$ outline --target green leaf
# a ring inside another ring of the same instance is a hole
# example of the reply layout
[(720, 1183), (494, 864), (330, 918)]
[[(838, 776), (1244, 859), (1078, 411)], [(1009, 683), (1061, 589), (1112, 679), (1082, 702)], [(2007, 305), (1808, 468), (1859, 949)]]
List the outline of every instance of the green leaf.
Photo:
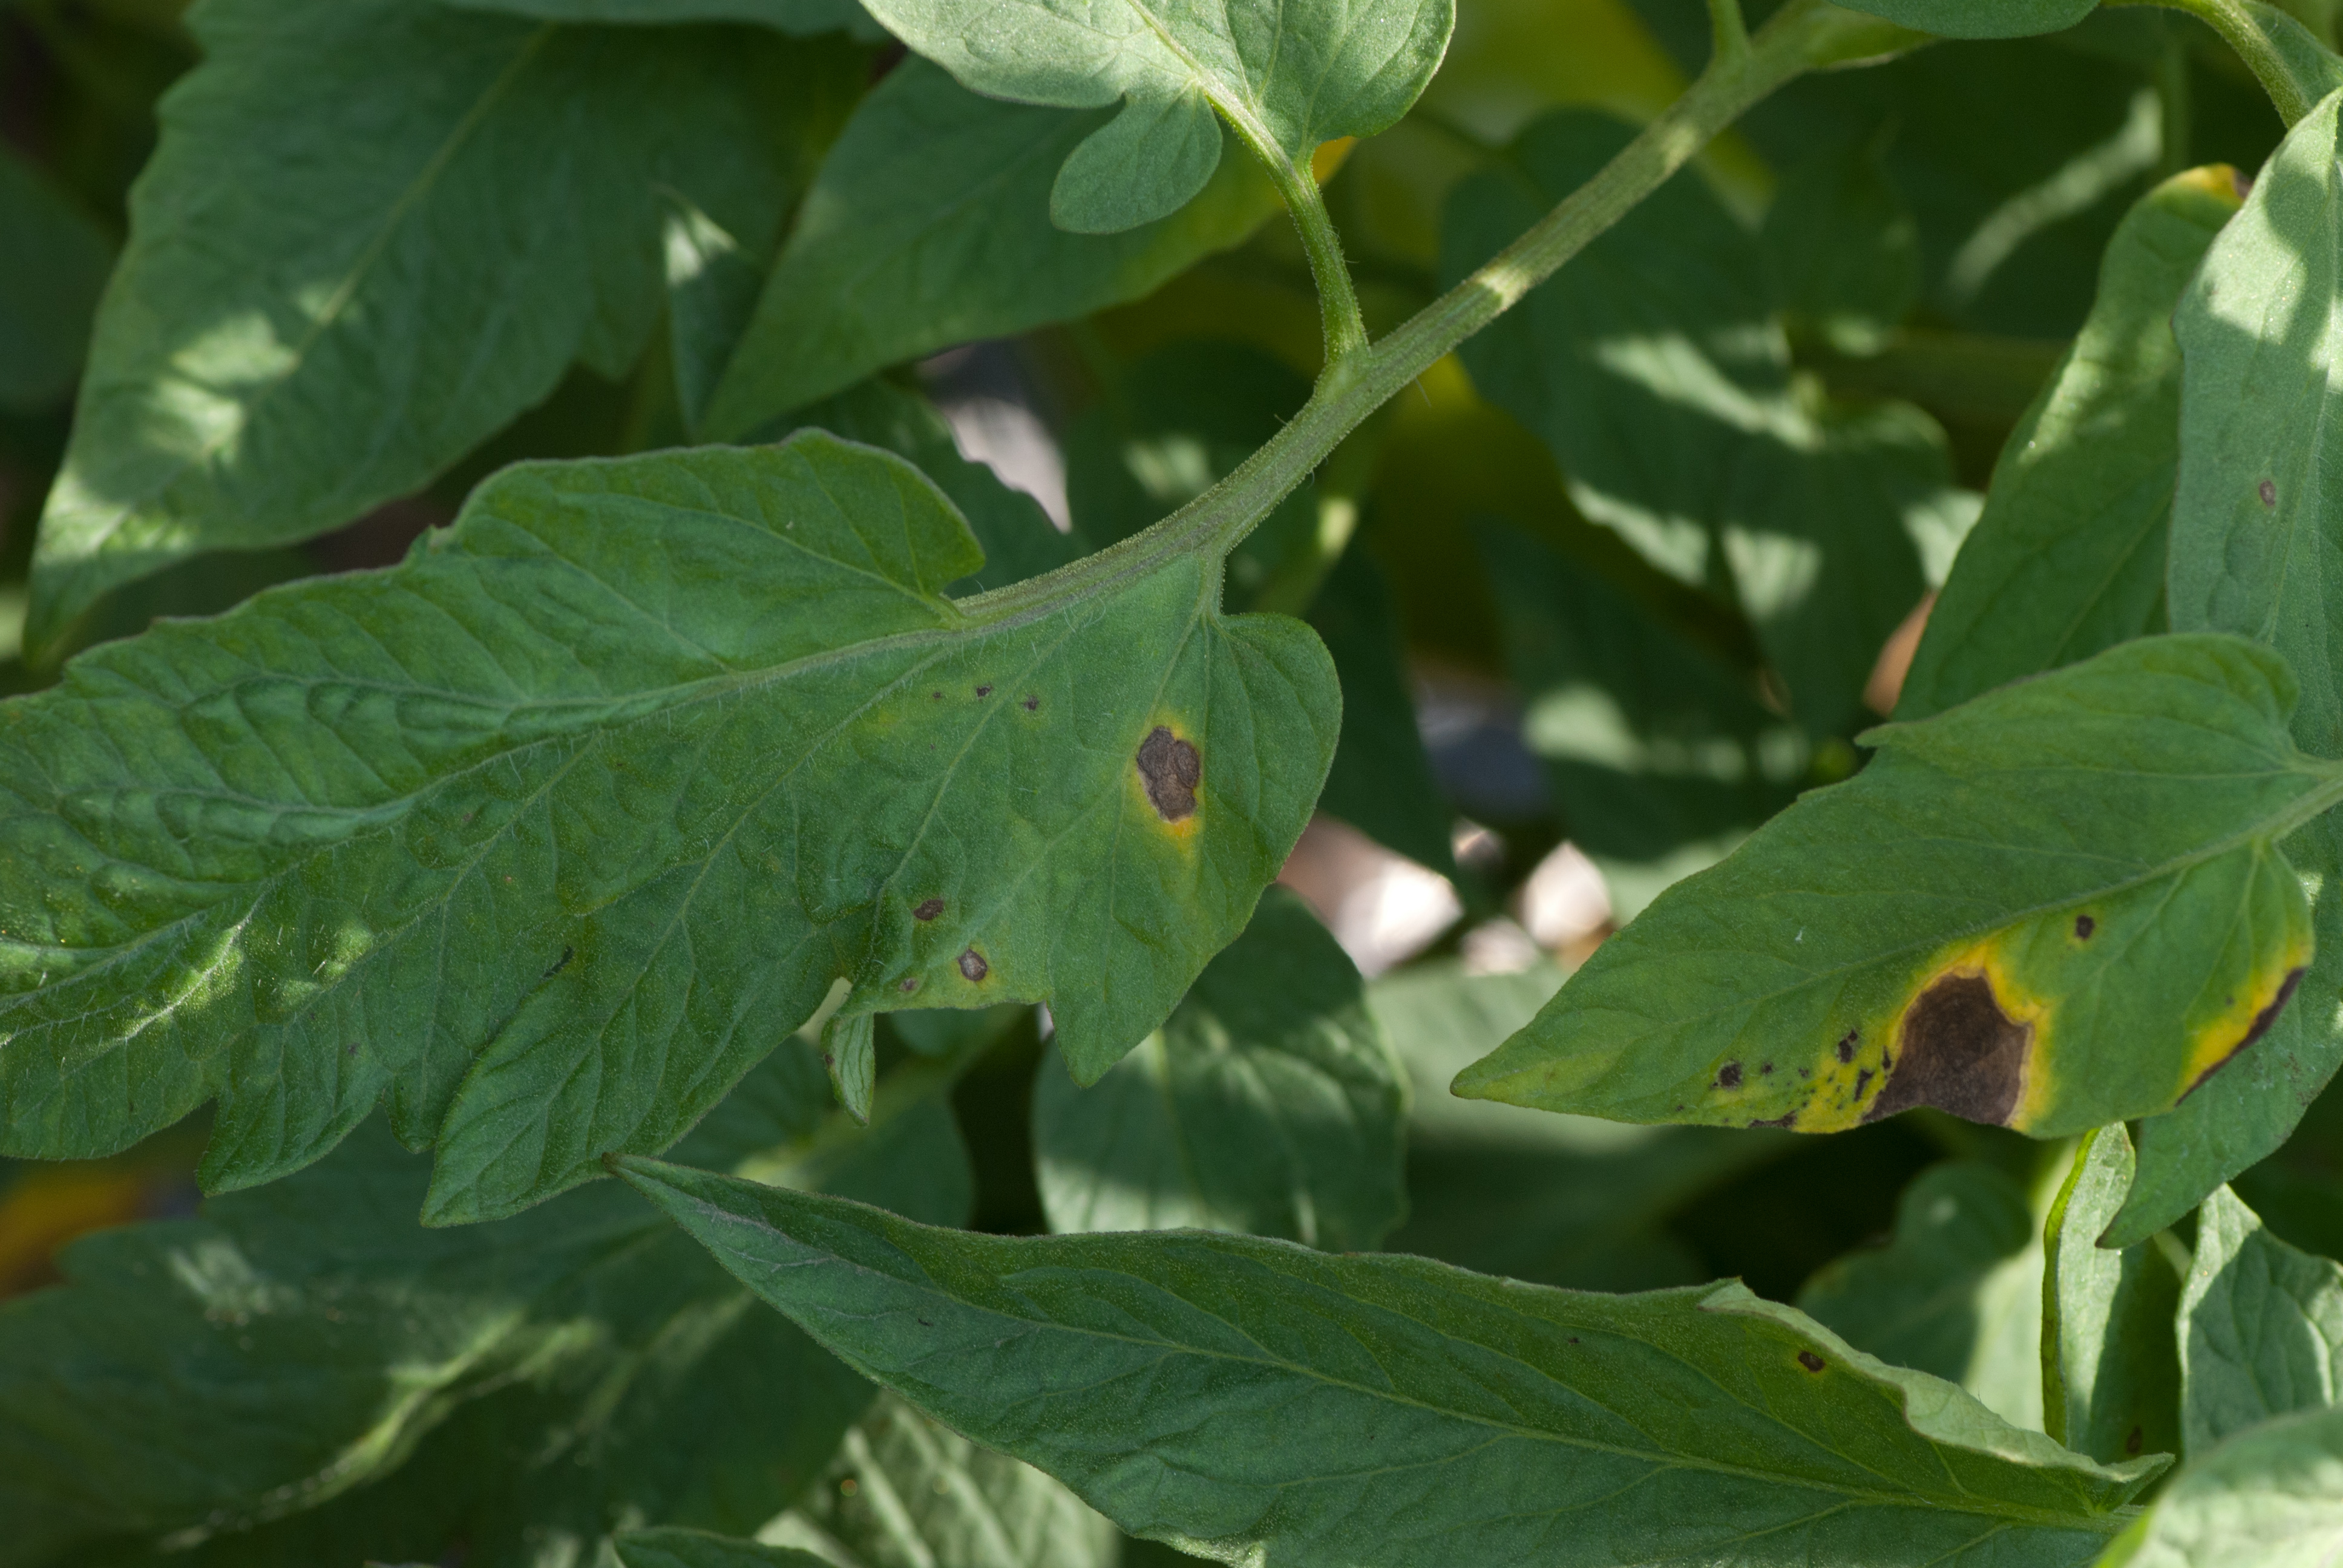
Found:
[(761, 24), (792, 35), (808, 35), (841, 30), (865, 41), (884, 38), (884, 33), (855, 0), (437, 0), (460, 8), (500, 13), (559, 22), (619, 24), (709, 22), (729, 21)]
[(1070, 235), (1051, 224), (1047, 186), (1063, 156), (1100, 124), (1101, 116), (999, 103), (962, 89), (937, 67), (911, 59), (891, 72), (855, 111), (813, 184), (707, 420), (711, 437), (735, 440), (796, 407), (849, 387), (875, 370), (966, 341), (1006, 336), (1146, 296), (1203, 256), (1239, 244), (1278, 208), (1274, 189), (1248, 159), (1230, 159), (1197, 201), (1176, 216), (1112, 237)]
[(622, 1568), (830, 1568), (824, 1559), (810, 1553), (689, 1529), (665, 1528), (626, 1532), (612, 1542)]
[(1350, 959), (1299, 899), (1276, 889), (1263, 899), (1244, 935), (1209, 964), (1166, 1024), (1087, 1091), (1073, 1087), (1054, 1048), (1044, 1061), (1034, 1089), (1033, 1141), (1041, 1199), (1052, 1230), (1061, 1232), (1197, 1228), (1278, 1236), (1332, 1251), (1372, 1250), (1403, 1211), (1402, 1145), (1406, 1088)]
[[(329, 1158), (283, 1184), (212, 1202), (201, 1220), (153, 1222), (83, 1240), (64, 1257), (67, 1284), (0, 1307), (0, 1564), (28, 1568), (160, 1537), (209, 1544), (200, 1560), (248, 1565), (409, 1555), (432, 1561), (466, 1538), (482, 1561), (505, 1561), (531, 1533), (597, 1535), (634, 1519), (754, 1529), (818, 1471), (869, 1396), (861, 1382), (799, 1334), (747, 1304), (737, 1284), (615, 1183), (568, 1195), (523, 1218), (476, 1229), (424, 1231), (405, 1220), (421, 1200), (428, 1171), (371, 1121)], [(803, 1042), (790, 1041), (679, 1152), (779, 1181), (815, 1181), (944, 1223), (966, 1218), (973, 1189), (937, 1068), (896, 1085), (872, 1131), (822, 1131), (822, 1071)]]
[(2144, 1243), (2115, 1251), (2097, 1244), (2133, 1181), (2134, 1159), (2126, 1130), (2118, 1123), (2086, 1135), (2048, 1218), (2041, 1351), (2046, 1431), (2066, 1446), (2109, 1462), (2179, 1448), (2179, 1387), (2174, 1323), (2179, 1298), (2179, 1278), (2155, 1246)]
[(1055, 1474), (1125, 1530), (1237, 1563), (1420, 1564), (1621, 1563), (1730, 1558), (1752, 1567), (1815, 1562), (2086, 1563), (2122, 1520), (2115, 1512), (2161, 1463), (2106, 1469), (2002, 1422), (1954, 1387), (1865, 1357), (1802, 1315), (1729, 1284), (1629, 1297), (1571, 1293), (1478, 1276), (1416, 1258), (1323, 1255), (1289, 1243), (1200, 1233), (1011, 1239), (927, 1229), (855, 1205), (779, 1192), (646, 1161), (621, 1169), (761, 1295), (854, 1364), (956, 1430)]
[(2343, 1539), (2343, 1409), (2327, 1409), (2285, 1417), (2242, 1432), (2185, 1468), (2147, 1514), (2103, 1558), (2103, 1568), (2328, 1568)]
[(834, 1568), (1115, 1568), (1121, 1544), (1115, 1529), (1059, 1482), (1026, 1464), (980, 1448), (890, 1394), (882, 1394), (861, 1422), (849, 1432), (830, 1470), (797, 1507), (760, 1533), (771, 1540), (808, 1549)]
[(113, 260), (112, 248), (93, 224), (29, 162), (6, 146), (0, 146), (0, 407), (32, 409), (63, 399), (80, 373), (95, 309)]
[(206, 57), (161, 106), (162, 139), (132, 198), (131, 239), (101, 311), (65, 466), (47, 502), (35, 558), (27, 648), (45, 649), (106, 590), (202, 549), (252, 548), (323, 533), (417, 487), (550, 392), (573, 359), (613, 378), (634, 364), (662, 307), (660, 187), (677, 188), (752, 250), (769, 244), (799, 185), (801, 162), (856, 92), (863, 55), (844, 45), (793, 43), (766, 30), (568, 28), (397, 0), (215, 0), (193, 18)]
[(697, 431), (703, 422), (708, 402), (750, 321), (767, 267), (742, 247), (737, 239), (678, 192), (666, 193), (665, 261), (669, 313), (669, 350), (673, 362), (678, 407), (687, 431)]
[(2008, 38), (2063, 31), (2079, 23), (2095, 9), (2098, 0), (1843, 0), (1848, 8), (1924, 32), (1954, 38)]
[(1369, 1001), (1407, 1070), (1413, 1094), (1407, 1141), (1409, 1217), (1389, 1241), (1390, 1250), (1433, 1257), (1482, 1272), (1567, 1287), (1619, 1291), (1704, 1282), (1712, 1274), (1669, 1227), (1669, 1220), (1704, 1191), (1782, 1155), (1795, 1141), (1786, 1135), (1691, 1128), (1641, 1128), (1454, 1097), (1448, 1091), (1453, 1076), (1529, 1021), (1560, 985), (1563, 976), (1547, 965), (1513, 974), (1472, 975), (1451, 961), (1433, 961), (1382, 977), (1369, 987)]
[[(1757, 243), (1691, 170), (1670, 181), (1460, 352), (1480, 391), (1536, 432), (1564, 466), (1573, 500), (1590, 519), (1614, 528), (1654, 567), (1743, 603), (1808, 728), (1829, 734), (1852, 725), (1878, 650), (1927, 588), (1914, 535), (1951, 480), (1942, 435), (1919, 410), (1892, 404), (1855, 415), (1815, 407), (1792, 385), (1789, 353)], [(1502, 166), (1462, 182), (1448, 204), (1442, 276), (1460, 279), (1622, 152), (1633, 133), (1601, 115), (1566, 110), (1532, 124)]]
[(2238, 208), (2238, 184), (2233, 171), (2218, 166), (2177, 175), (2140, 199), (2108, 243), (2092, 317), (2004, 448), (1981, 519), (1963, 547), (1930, 619), (1896, 706), (1898, 719), (1920, 719), (2015, 678), (2075, 661), (2127, 638), (2165, 629), (2164, 582), (2178, 455), (2182, 360), (2171, 327), (2172, 313), (2217, 234)]
[[(2290, 133), (2207, 254), (2174, 320), (2183, 358), (2179, 470), (2167, 590), (2175, 629), (2237, 631), (2277, 648), (2305, 684), (2292, 728), (2298, 742), (2319, 756), (2343, 755), (2343, 695), (2324, 628), (2343, 608), (2343, 496), (2329, 475), (2331, 388), (2313, 362), (2331, 352), (2322, 316), (2301, 302), (2333, 299), (2343, 287), (2343, 249), (2330, 220), (2343, 187), (2335, 169), (2339, 98), (2331, 98)], [(2343, 823), (2315, 823), (2287, 846), (2290, 858), (2321, 886), (2318, 914), (2323, 956), (2303, 980), (2303, 997), (2253, 1052), (2175, 1112), (2141, 1129), (2135, 1190), (2107, 1240), (2126, 1245), (2173, 1222), (2207, 1191), (2278, 1150), (2343, 1060)]]
[(1956, 1382), (2014, 1426), (2040, 1429), (2043, 1411), (2041, 1355), (2043, 1255), (2024, 1188), (2004, 1171), (1978, 1161), (1947, 1161), (1923, 1171), (1899, 1197), (1894, 1236), (1885, 1247), (1849, 1254), (1819, 1271), (1798, 1293), (1797, 1307), (1854, 1345), (1881, 1360)]
[(1877, 140), (1866, 145), (1825, 146), (1788, 170), (1766, 214), (1760, 238), (1775, 298), (1793, 317), (1843, 354), (1865, 355), (1879, 352), (1917, 301), (1922, 280), (1917, 224), (1882, 162)]
[(1210, 956), (1236, 937), (1304, 824), (1334, 745), (1340, 702), (1324, 651), (1298, 622), (1217, 612), (1218, 562), (1172, 547), (1127, 548), (1009, 594), (956, 606), (940, 590), (979, 568), (977, 546), (941, 495), (900, 459), (809, 432), (780, 447), (508, 468), (397, 568), (277, 589), (216, 621), (170, 625), (77, 658), (59, 689), (0, 708), (0, 1094), (7, 1151), (57, 1157), (114, 1150), (217, 1098), (205, 1180), (216, 1189), (272, 1179), (318, 1157), (386, 1096), (403, 1141), (440, 1147), (427, 1214), (435, 1223), (498, 1217), (597, 1174), (604, 1152), (669, 1145), (846, 978), (843, 1013), (1048, 1000), (1076, 1074), (1092, 1081), (1162, 1022)]
[(1020, 582), (1064, 566), (1090, 552), (1091, 543), (1080, 531), (1060, 533), (1031, 496), (1008, 487), (987, 465), (961, 457), (943, 416), (923, 396), (874, 378), (798, 411), (792, 420), (799, 427), (816, 428), (896, 453), (916, 465), (959, 509), (984, 553), (983, 566), (946, 588), (948, 597), (960, 598)]
[(1921, 1104), (2047, 1138), (2167, 1110), (2270, 1026), (2310, 960), (2312, 938), (2306, 894), (2275, 841), (2338, 797), (2338, 769), (2297, 751), (2285, 728), (2296, 692), (2282, 661), (2238, 638), (2201, 636), (2142, 639), (1917, 723), (1870, 731), (1878, 753), (1854, 780), (1805, 796), (1718, 867), (1679, 884), (1600, 950), (1530, 1027), (1459, 1079), (1457, 1092), (1624, 1120), (1842, 1130)]
[(1296, 0), (1268, 9), (1164, 5), (1161, 0), (870, 0), (870, 9), (890, 31), (976, 92), (1028, 104), (1090, 109), (1122, 103), (1122, 112), (1071, 149), (1051, 193), (1051, 214), (1060, 226), (1078, 233), (1114, 233), (1167, 216), (1195, 196), (1214, 171), (1222, 152), (1217, 111), (1259, 155), (1302, 169), (1320, 143), (1379, 132), (1400, 119), (1437, 69), (1453, 22), (1453, 0)]
[(1707, 865), (1791, 801), (1806, 775), (1810, 746), (1799, 730), (1760, 705), (1750, 680), (1660, 622), (1651, 611), (1560, 553), (1508, 527), (1485, 525), (1474, 532), (1501, 613), (1507, 665), (1523, 701), (1523, 741), (1541, 759), (1570, 838), (1613, 874), (1615, 912), (1631, 918), (1650, 898), (1620, 897), (1628, 882), (1673, 880), (1664, 871), (1686, 859)]
[(2177, 1321), (2184, 1452), (2193, 1460), (2230, 1436), (2279, 1414), (2336, 1405), (2343, 1390), (2343, 1265), (2298, 1251), (2269, 1233), (2251, 1211), (2224, 1187), (2208, 1196), (2198, 1211), (2196, 1249), (2180, 1296)]

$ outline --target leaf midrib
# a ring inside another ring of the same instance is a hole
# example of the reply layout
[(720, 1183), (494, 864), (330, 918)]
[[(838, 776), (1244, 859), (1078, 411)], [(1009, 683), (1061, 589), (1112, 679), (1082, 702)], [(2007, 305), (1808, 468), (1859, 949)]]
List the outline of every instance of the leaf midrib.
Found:
[[(1907, 1493), (1876, 1493), (1830, 1482), (1805, 1479), (1716, 1460), (1646, 1452), (1504, 1422), (1476, 1413), (1443, 1408), (1417, 1398), (1359, 1383), (1268, 1354), (1253, 1356), (1026, 1317), (970, 1303), (932, 1287), (922, 1287), (802, 1241), (761, 1220), (751, 1220), (693, 1196), (689, 1198), (705, 1216), (730, 1225), (747, 1223), (816, 1255), (809, 1261), (831, 1263), (894, 1286), (922, 1290), (956, 1308), (1044, 1329), (1160, 1352), (1168, 1356), (1187, 1356), (1258, 1368), (1516, 1438), (1611, 1455), (1653, 1465), (1654, 1471), (1688, 1470), (1820, 1493), (1876, 1506), (1962, 1513), (1994, 1521), (2059, 1530), (2115, 1533), (2138, 1509), (2127, 1506), (2076, 1517), (2026, 1504), (1996, 1503), (1978, 1498), (1946, 1473), (1959, 1500), (1951, 1502), (1920, 1493), (1916, 1487)], [(1731, 1402), (1794, 1434), (1797, 1440), (1877, 1475), (1856, 1457), (1842, 1454), (1726, 1390), (1710, 1374), (1648, 1340), (1606, 1324), (1596, 1331), (1643, 1345), (1704, 1382)], [(1441, 1338), (1517, 1365), (1542, 1382), (1556, 1386), (1613, 1415), (1617, 1415), (1581, 1390), (1493, 1345), (1463, 1339), (1383, 1302), (1373, 1305)], [(1254, 1335), (1195, 1302), (1179, 1296), (1182, 1304), (1227, 1326), (1242, 1339), (1258, 1343)], [(1154, 1290), (1164, 1287), (1141, 1276), (1095, 1264), (1082, 1264), (1081, 1271), (1109, 1273)], [(759, 1273), (773, 1266), (770, 1261), (726, 1244), (723, 1249)], [(1946, 1442), (1912, 1428), (1941, 1464)], [(1549, 1329), (1554, 1324), (1516, 1312), (1513, 1316)], [(1866, 1382), (1865, 1394), (1897, 1393)], [(1962, 1449), (1979, 1457), (2001, 1459), (1988, 1451)], [(1482, 1306), (1503, 1307), (1503, 1303), (1482, 1301)], [(1434, 1462), (1454, 1463), (1456, 1455)], [(1002, 1275), (1004, 1289), (1014, 1275)], [(2056, 1473), (2026, 1466), (2037, 1474)]]

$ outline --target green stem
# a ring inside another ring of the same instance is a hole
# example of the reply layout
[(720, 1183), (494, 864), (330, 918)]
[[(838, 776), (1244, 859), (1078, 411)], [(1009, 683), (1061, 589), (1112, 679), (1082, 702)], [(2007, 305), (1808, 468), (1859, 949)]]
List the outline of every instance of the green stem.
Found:
[(1353, 429), (1463, 341), (1480, 331), (1615, 224), (1749, 108), (1801, 71), (1914, 39), (1819, 0), (1790, 0), (1755, 38), (1745, 59), (1715, 62), (1675, 104), (1655, 119), (1606, 166), (1500, 254), (1379, 343), (1330, 364), (1308, 403), (1285, 427), (1210, 491), (1140, 534), (1051, 574), (960, 602), (964, 613), (988, 622), (1042, 616), (1068, 600), (1146, 574), (1176, 557), (1208, 554), (1221, 559), (1309, 475)]
[(1708, 0), (1712, 28), (1714, 61), (1738, 62), (1746, 59), (1750, 49), (1750, 41), (1740, 0)]
[[(1270, 175), (1296, 225), (1307, 254), (1320, 299), (1324, 339), (1325, 373), (1331, 374), (1338, 364), (1367, 349), (1368, 337), (1341, 242), (1307, 159), (1291, 160), (1272, 143), (1252, 147)], [(1238, 126), (1241, 136), (1252, 140), (1245, 126)]]
[(2295, 75), (2282, 50), (2257, 21), (2242, 0), (2103, 0), (2107, 6), (2152, 5), (2194, 15), (2215, 30), (2258, 78), (2285, 124), (2290, 128), (2308, 114), (2316, 104)]

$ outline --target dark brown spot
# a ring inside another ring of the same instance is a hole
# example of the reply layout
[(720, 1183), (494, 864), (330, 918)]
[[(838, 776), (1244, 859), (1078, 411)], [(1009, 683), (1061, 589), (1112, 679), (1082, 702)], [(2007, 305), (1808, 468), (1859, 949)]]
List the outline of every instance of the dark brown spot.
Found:
[(993, 689), (991, 685), (980, 685), (975, 688), (975, 695), (980, 699), (990, 695)]
[(1774, 1064), (1769, 1061), (1762, 1064), (1760, 1070), (1761, 1075), (1770, 1075), (1775, 1070)]
[(1855, 1057), (1859, 1038), (1859, 1030), (1852, 1030), (1837, 1042), (1835, 1049), (1838, 1060), (1843, 1064), (1851, 1063)]
[(2016, 1108), (2033, 1030), (2005, 1014), (1987, 980), (1976, 975), (1945, 975), (1933, 983), (1908, 1007), (1900, 1028), (1898, 1054), (1881, 1093), (1864, 1119), (1874, 1121), (1918, 1106), (1933, 1106), (1971, 1121), (2006, 1125)]
[(1716, 1086), (1726, 1089), (1739, 1088), (1743, 1080), (1742, 1065), (1736, 1061), (1725, 1063), (1717, 1071), (1715, 1081)]
[(1136, 759), (1148, 796), (1159, 815), (1165, 822), (1181, 822), (1193, 814), (1196, 809), (1195, 790), (1201, 780), (1201, 756), (1193, 745), (1174, 736), (1167, 727), (1157, 726), (1141, 746)]
[(945, 904), (943, 899), (931, 897), (916, 907), (912, 911), (915, 919), (922, 922), (933, 921), (944, 911)]
[(2266, 508), (2274, 508), (2277, 503), (2278, 496), (2277, 487), (2272, 479), (2266, 478), (2259, 482), (2258, 488), (2259, 497)]
[(2180, 1097), (2185, 1100), (2222, 1068), (2263, 1037), (2272, 1026), (2295, 992), (2305, 971), (2298, 967), (2288, 974), (2272, 1001), (2258, 1013), (2253, 1023), (2234, 1051), (2206, 1069)]
[(970, 982), (981, 982), (989, 973), (989, 965), (986, 960), (971, 947), (960, 955), (957, 967)]
[(2074, 926), (2075, 936), (2079, 940), (2087, 940), (2092, 937), (2096, 930), (2096, 920), (2090, 916), (2086, 914), (2077, 916)]
[(1578, 1336), (1568, 1336), (1568, 1343), (1576, 1344), (1580, 1342)]
[(2142, 1427), (2137, 1424), (2129, 1431), (2125, 1440), (2124, 1449), (2127, 1455), (2137, 1456), (2141, 1452), (2144, 1441), (2144, 1432)]
[(1854, 1088), (1854, 1099), (1859, 1102), (1862, 1099), (1874, 1074), (1871, 1069), (1865, 1068), (1858, 1070)]
[(566, 944), (561, 953), (552, 965), (543, 972), (544, 978), (550, 978), (558, 974), (569, 964), (575, 955), (574, 947)]
[(360, 1042), (353, 1041), (346, 1047), (346, 1056), (354, 1057), (359, 1052), (361, 1047)]
[(919, 984), (918, 977), (908, 977), (900, 982), (899, 989), (900, 992), (908, 994), (916, 990)]
[(934, 700), (943, 700), (944, 694), (940, 689), (931, 692), (931, 696)]
[(921, 1327), (933, 1327), (931, 1321), (922, 1318), (916, 1318), (915, 1320)]
[(1035, 712), (1040, 705), (1038, 696), (1030, 696), (1021, 704), (1027, 712)]
[(1799, 1363), (1810, 1372), (1820, 1372), (1825, 1370), (1826, 1364), (1822, 1357), (1810, 1350), (1802, 1350), (1797, 1354), (1796, 1358)]
[(1755, 1120), (1748, 1123), (1749, 1129), (1788, 1129), (1794, 1127), (1796, 1113), (1793, 1111), (1773, 1119)]

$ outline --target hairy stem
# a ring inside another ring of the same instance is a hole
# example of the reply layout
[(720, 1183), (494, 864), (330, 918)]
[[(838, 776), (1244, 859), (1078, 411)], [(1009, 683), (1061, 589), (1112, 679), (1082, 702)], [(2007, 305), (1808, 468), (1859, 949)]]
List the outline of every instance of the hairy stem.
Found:
[(2288, 64), (2286, 55), (2241, 0), (2103, 0), (2108, 5), (2154, 5), (2194, 15), (2214, 29), (2257, 77), (2285, 124), (2290, 127), (2306, 116), (2316, 104)]
[(1325, 372), (1330, 375), (1337, 365), (1367, 348), (1368, 340), (1353, 283), (1336, 232), (1308, 161), (1289, 161), (1274, 146), (1258, 150), (1301, 235), (1319, 295), (1324, 339)]
[(1824, 0), (1790, 0), (1753, 40), (1741, 60), (1715, 60), (1700, 78), (1606, 166), (1505, 249), (1381, 342), (1329, 364), (1309, 402), (1282, 430), (1211, 490), (1141, 534), (1051, 574), (960, 602), (964, 612), (985, 620), (1013, 619), (1046, 612), (1072, 594), (1093, 592), (1182, 555), (1224, 556), (1369, 416), (1463, 341), (1479, 332), (1617, 222), (1755, 103), (1805, 69), (1893, 53), (1920, 36), (1841, 10)]
[(1740, 0), (1708, 0), (1713, 38), (1712, 61), (1731, 62), (1745, 59), (1750, 50), (1750, 42)]

